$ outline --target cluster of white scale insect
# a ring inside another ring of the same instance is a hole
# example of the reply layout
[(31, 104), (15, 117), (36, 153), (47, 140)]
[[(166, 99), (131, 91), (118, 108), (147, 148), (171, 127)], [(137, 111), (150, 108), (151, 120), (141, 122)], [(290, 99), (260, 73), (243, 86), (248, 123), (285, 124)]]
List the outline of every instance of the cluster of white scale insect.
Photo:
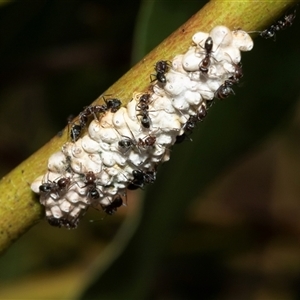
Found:
[(237, 83), (242, 76), (241, 59), (241, 51), (250, 51), (253, 46), (253, 41), (247, 33), (241, 30), (230, 31), (226, 26), (216, 26), (210, 33), (198, 32), (193, 37), (193, 44), (185, 54), (178, 55), (171, 61), (160, 61), (156, 63), (155, 70), (149, 90), (144, 93), (134, 93), (133, 98), (127, 106), (91, 115), (91, 121), (88, 125), (87, 132), (75, 140), (65, 143), (60, 152), (54, 153), (49, 159), (47, 172), (33, 182), (31, 187), (34, 192), (40, 194), (40, 202), (45, 208), (46, 217), (51, 225), (61, 227), (76, 228), (80, 219), (90, 206), (111, 215), (125, 202), (127, 189), (135, 189), (154, 182), (158, 164), (169, 160), (171, 146), (186, 139), (197, 123), (205, 117), (208, 109), (214, 98), (223, 99), (233, 93), (232, 86)]

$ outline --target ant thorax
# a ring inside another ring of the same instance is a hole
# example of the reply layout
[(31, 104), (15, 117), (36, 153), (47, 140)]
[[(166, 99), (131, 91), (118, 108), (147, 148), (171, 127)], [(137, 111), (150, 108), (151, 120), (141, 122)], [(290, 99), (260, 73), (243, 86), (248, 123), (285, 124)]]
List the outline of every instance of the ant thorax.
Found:
[(276, 38), (276, 33), (282, 30), (284, 30), (291, 26), (292, 26), (293, 23), (295, 18), (296, 18), (296, 12), (298, 5), (299, 4), (297, 4), (292, 12), (285, 14), (285, 15), (282, 19), (278, 20), (274, 23), (268, 28), (260, 32), (260, 36), (266, 39), (273, 39), (275, 42)]
[[(242, 30), (231, 31), (223, 26), (217, 26), (208, 33), (202, 32), (195, 33), (192, 39), (192, 44), (186, 52), (177, 55), (173, 58), (162, 58), (153, 63), (152, 73), (148, 74), (149, 86), (146, 91), (132, 91), (132, 98), (125, 107), (121, 107), (121, 101), (113, 95), (105, 96), (102, 104), (86, 106), (70, 126), (69, 141), (63, 145), (62, 150), (49, 157), (47, 174), (37, 178), (30, 188), (40, 195), (40, 203), (44, 206), (47, 220), (53, 226), (75, 228), (89, 207), (103, 211), (103, 215), (113, 215), (127, 201), (126, 190), (144, 189), (147, 185), (154, 183), (158, 165), (170, 159), (171, 147), (176, 143), (190, 142), (194, 129), (206, 120), (211, 104), (235, 94), (233, 89), (243, 76), (241, 61), (241, 51), (249, 51), (254, 46), (250, 36)], [(275, 26), (283, 26), (294, 20), (290, 17)]]

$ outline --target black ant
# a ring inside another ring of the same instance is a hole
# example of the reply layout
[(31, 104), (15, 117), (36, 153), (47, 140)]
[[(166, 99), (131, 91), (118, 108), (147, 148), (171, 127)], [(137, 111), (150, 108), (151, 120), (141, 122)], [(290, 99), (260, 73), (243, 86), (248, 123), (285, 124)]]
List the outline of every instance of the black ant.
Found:
[(144, 172), (140, 170), (133, 170), (132, 175), (133, 175), (133, 179), (129, 184), (127, 187), (127, 189), (132, 190), (134, 190), (138, 188), (142, 188), (144, 185), (145, 184), (154, 183), (154, 182), (156, 178), (156, 172), (154, 171), (148, 171)]
[(96, 200), (100, 198), (100, 196), (99, 192), (97, 188), (97, 184), (96, 181), (97, 179), (95, 173), (91, 171), (90, 171), (86, 173), (85, 178), (85, 182), (84, 180), (85, 185), (81, 188), (87, 187), (87, 196), (94, 200)]
[(106, 214), (111, 215), (117, 211), (117, 207), (118, 208), (123, 205), (123, 200), (121, 196), (119, 195), (117, 195), (109, 205), (105, 206), (103, 205), (102, 207), (104, 211)]
[(134, 141), (131, 139), (127, 137), (126, 138), (119, 141), (118, 143), (119, 147), (122, 147), (120, 148), (125, 149), (126, 153), (133, 145), (134, 147)]
[(86, 125), (90, 116), (93, 115), (96, 119), (96, 115), (100, 113), (103, 113), (108, 110), (107, 105), (97, 105), (93, 106), (89, 106), (85, 107), (83, 111), (79, 114), (79, 124), (73, 124), (73, 126), (71, 128), (71, 132), (70, 136), (72, 141), (74, 142), (77, 141), (83, 129)]
[(103, 96), (104, 101), (106, 104), (106, 110), (110, 110), (109, 109), (114, 113), (117, 112), (120, 108), (122, 104), (122, 103), (119, 99), (113, 98), (106, 100)]
[(139, 103), (137, 105), (138, 110), (143, 111), (148, 110), (149, 106), (148, 106), (149, 104), (151, 95), (146, 93), (147, 94), (142, 94), (140, 98), (139, 99)]
[(190, 115), (189, 119), (187, 121), (184, 125), (183, 127), (184, 133), (180, 135), (176, 136), (175, 144), (177, 144), (182, 143), (187, 137), (189, 133), (190, 135), (195, 128), (197, 122), (199, 122), (203, 121), (207, 114), (207, 109), (205, 104), (203, 102), (198, 109), (196, 115)]
[(197, 111), (196, 118), (197, 116), (197, 121), (201, 121), (199, 122), (203, 121), (204, 117), (205, 118), (207, 114), (207, 109), (205, 104), (203, 102), (198, 109)]
[(230, 80), (227, 80), (219, 87), (215, 93), (215, 97), (219, 99), (223, 99), (227, 98), (230, 94), (235, 94), (232, 88), (230, 87), (235, 83), (234, 81), (229, 79)]
[(156, 137), (151, 135), (147, 135), (149, 136), (144, 137), (144, 139), (139, 138), (138, 143), (137, 141), (137, 146), (141, 147), (146, 148), (150, 147), (154, 145), (156, 141)]
[(71, 139), (73, 142), (77, 141), (81, 133), (82, 129), (82, 127), (78, 124), (73, 124), (71, 127), (70, 133), (69, 131), (69, 127), (72, 122), (72, 121), (74, 118), (73, 114), (72, 116), (71, 114), (68, 118), (68, 135), (70, 134)]
[(127, 187), (127, 189), (132, 190), (134, 190), (138, 188), (143, 187), (144, 183), (144, 172), (138, 170), (134, 170), (132, 171), (133, 179), (129, 184)]
[(78, 140), (80, 136), (82, 129), (82, 127), (81, 126), (77, 124), (73, 124), (71, 128), (70, 136), (72, 141), (74, 142)]
[(133, 133), (127, 124), (127, 127), (131, 134), (132, 138), (131, 138), (127, 136), (122, 136), (125, 138), (118, 142), (119, 147), (125, 150), (125, 154), (130, 148), (132, 148), (134, 145), (139, 151), (141, 147), (146, 149), (147, 148), (154, 145), (156, 141), (156, 137), (151, 135), (145, 136), (143, 139), (139, 137), (137, 141)]
[(162, 61), (158, 61), (155, 66), (155, 71), (158, 73), (165, 73), (169, 70), (170, 66), (170, 62), (169, 61), (165, 61), (161, 60)]
[(104, 105), (99, 105), (89, 106), (85, 107), (83, 111), (79, 114), (79, 124), (72, 124), (70, 136), (72, 141), (75, 142), (78, 140), (83, 129), (86, 125), (90, 116), (94, 115), (95, 119), (97, 114), (104, 113), (109, 110), (114, 113), (121, 107), (122, 103), (119, 99), (112, 98), (107, 100), (103, 97), (103, 99), (105, 103)]
[(63, 224), (63, 221), (60, 219), (55, 218), (53, 217), (49, 217), (51, 218), (47, 218), (48, 223), (52, 226), (59, 227), (60, 229)]
[(156, 141), (156, 137), (151, 135), (144, 137), (144, 139), (139, 138), (137, 141), (136, 141), (128, 137), (126, 137), (118, 142), (119, 147), (120, 147), (126, 150), (124, 151), (126, 152), (131, 148), (134, 146), (139, 148), (138, 149), (142, 148), (146, 149), (154, 145)]
[(192, 132), (195, 128), (196, 127), (196, 123), (198, 120), (196, 115), (190, 115), (190, 116), (188, 120), (184, 125), (183, 127), (184, 131), (185, 134), (189, 134), (192, 133)]
[[(159, 83), (164, 84), (166, 83), (166, 79), (165, 74), (166, 73), (169, 71), (170, 67), (170, 63), (169, 61), (165, 61), (161, 60), (162, 61), (158, 61), (155, 65), (155, 68), (156, 74), (151, 74), (150, 77), (151, 82), (157, 80)], [(154, 76), (154, 79), (152, 79), (152, 76)]]
[(148, 129), (150, 128), (151, 120), (149, 116), (148, 107), (149, 109), (148, 103), (149, 105), (151, 95), (149, 94), (144, 94), (140, 97), (138, 105), (137, 106), (138, 109), (135, 110), (139, 112), (137, 115), (137, 116), (141, 116), (141, 118), (140, 120), (143, 127)]
[(212, 50), (213, 46), (213, 41), (211, 37), (208, 37), (205, 42), (204, 47), (205, 52), (205, 56), (201, 62), (200, 62), (199, 66), (199, 70), (203, 73), (208, 73), (209, 67), (211, 63)]
[(243, 73), (242, 66), (241, 62), (240, 62), (236, 64), (233, 64), (234, 68), (234, 72), (233, 76), (229, 77), (229, 80), (235, 83), (239, 83), (239, 80), (243, 77)]
[(64, 218), (59, 218), (59, 219), (52, 217), (48, 218), (47, 217), (48, 223), (52, 226), (53, 226), (61, 228), (63, 226), (67, 227), (69, 229), (73, 229), (77, 228), (79, 221), (79, 219), (77, 218), (73, 220), (69, 220)]
[(58, 199), (61, 195), (64, 191), (65, 192), (70, 185), (71, 181), (71, 179), (66, 177), (63, 177), (56, 181), (53, 181), (49, 180), (38, 187), (41, 194), (45, 197), (51, 196), (51, 194), (56, 194), (56, 196), (55, 198), (51, 197), (54, 199)]
[(83, 111), (79, 114), (79, 122), (81, 127), (83, 128), (87, 123), (90, 116), (94, 115), (95, 119), (96, 117), (96, 115), (100, 113), (105, 113), (103, 112), (107, 111), (107, 106), (105, 105), (95, 105), (93, 106), (89, 106), (85, 107)]
[(273, 38), (275, 42), (276, 38), (276, 32), (287, 29), (288, 27), (292, 26), (293, 22), (296, 17), (296, 7), (293, 12), (284, 16), (283, 20), (279, 20), (277, 21), (268, 28), (260, 32), (260, 36), (266, 39)]
[(231, 57), (228, 53), (226, 53), (230, 59), (233, 67), (234, 67), (233, 76), (232, 74), (229, 78), (229, 80), (235, 84), (239, 83), (239, 80), (243, 77), (242, 62), (234, 63)]
[(148, 111), (144, 110), (146, 111), (141, 111), (141, 113), (140, 113), (136, 116), (141, 116), (141, 120), (140, 118), (141, 123), (144, 128), (148, 129), (150, 128), (151, 120), (149, 116), (149, 115)]
[(189, 119), (188, 120), (185, 124), (184, 127), (185, 133), (190, 133), (195, 129), (197, 121), (197, 116), (195, 115), (190, 115)]
[(175, 143), (179, 143), (183, 141), (187, 135), (187, 134), (191, 134), (194, 129), (195, 129), (196, 125), (197, 122), (201, 122), (206, 117), (207, 113), (206, 105), (203, 102), (197, 111), (196, 115), (190, 115), (189, 119), (187, 121), (183, 126), (184, 132), (182, 135), (176, 137), (176, 139)]

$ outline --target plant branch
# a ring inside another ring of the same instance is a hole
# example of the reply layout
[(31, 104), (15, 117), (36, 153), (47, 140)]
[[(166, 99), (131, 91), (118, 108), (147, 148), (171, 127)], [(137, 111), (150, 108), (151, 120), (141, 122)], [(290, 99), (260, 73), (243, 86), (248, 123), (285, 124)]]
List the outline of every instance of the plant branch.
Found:
[[(149, 74), (153, 73), (153, 67), (156, 61), (161, 60), (170, 60), (177, 54), (184, 52), (188, 48), (191, 43), (191, 38), (194, 33), (198, 31), (209, 31), (217, 25), (224, 25), (232, 29), (239, 28), (248, 31), (261, 30), (267, 27), (290, 7), (297, 2), (293, 0), (285, 1), (226, 1), (214, 0), (210, 2), (166, 39), (106, 91), (103, 94), (115, 95), (123, 101), (124, 106), (130, 101), (133, 92), (141, 92), (149, 87)], [(46, 171), (48, 158), (55, 152), (60, 150), (61, 146), (67, 141), (67, 130), (65, 129), (62, 136), (56, 136), (44, 146), (12, 171), (0, 180), (0, 186), (1, 195), (0, 224), (0, 251), (4, 250), (15, 240), (43, 217), (43, 209), (39, 203), (38, 198), (30, 189), (30, 183), (37, 177)], [(102, 100), (100, 96), (94, 103), (101, 103)]]

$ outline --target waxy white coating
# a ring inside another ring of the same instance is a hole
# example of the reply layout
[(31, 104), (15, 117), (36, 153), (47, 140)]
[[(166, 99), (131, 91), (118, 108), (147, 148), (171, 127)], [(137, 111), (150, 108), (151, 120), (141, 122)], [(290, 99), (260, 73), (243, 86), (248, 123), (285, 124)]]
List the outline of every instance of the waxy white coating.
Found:
[[(208, 103), (213, 100), (217, 91), (224, 82), (233, 76), (241, 57), (241, 51), (250, 51), (253, 47), (253, 41), (247, 33), (241, 30), (230, 31), (226, 26), (217, 26), (208, 33), (198, 31), (192, 38), (193, 44), (185, 53), (176, 55), (172, 61), (168, 62), (168, 70), (165, 74), (166, 84), (157, 81), (151, 84), (151, 94), (146, 111), (142, 111), (139, 105), (140, 99), (144, 93), (134, 91), (132, 99), (126, 107), (122, 107), (115, 112), (108, 111), (91, 120), (85, 135), (81, 136), (76, 142), (69, 141), (63, 145), (62, 150), (51, 155), (48, 162), (48, 169), (45, 175), (39, 177), (32, 183), (31, 187), (34, 192), (40, 194), (40, 203), (45, 206), (46, 216), (51, 224), (59, 227), (76, 228), (80, 219), (85, 213), (89, 206), (99, 210), (109, 206), (117, 196), (126, 197), (126, 187), (134, 182), (133, 171), (150, 172), (155, 175), (146, 179), (154, 181), (158, 163), (170, 160), (170, 147), (176, 142), (176, 137), (184, 133), (190, 116), (196, 116), (199, 108), (206, 109)], [(213, 45), (211, 53), (207, 57), (205, 42), (208, 37), (212, 37)], [(209, 61), (207, 73), (201, 71), (200, 67), (206, 57)], [(60, 178), (67, 178), (69, 181), (66, 187), (58, 188), (58, 183)], [(41, 185), (50, 184), (54, 190), (48, 193), (40, 190)], [(89, 174), (94, 174), (95, 180), (88, 181)], [(145, 126), (140, 122), (144, 118)]]

